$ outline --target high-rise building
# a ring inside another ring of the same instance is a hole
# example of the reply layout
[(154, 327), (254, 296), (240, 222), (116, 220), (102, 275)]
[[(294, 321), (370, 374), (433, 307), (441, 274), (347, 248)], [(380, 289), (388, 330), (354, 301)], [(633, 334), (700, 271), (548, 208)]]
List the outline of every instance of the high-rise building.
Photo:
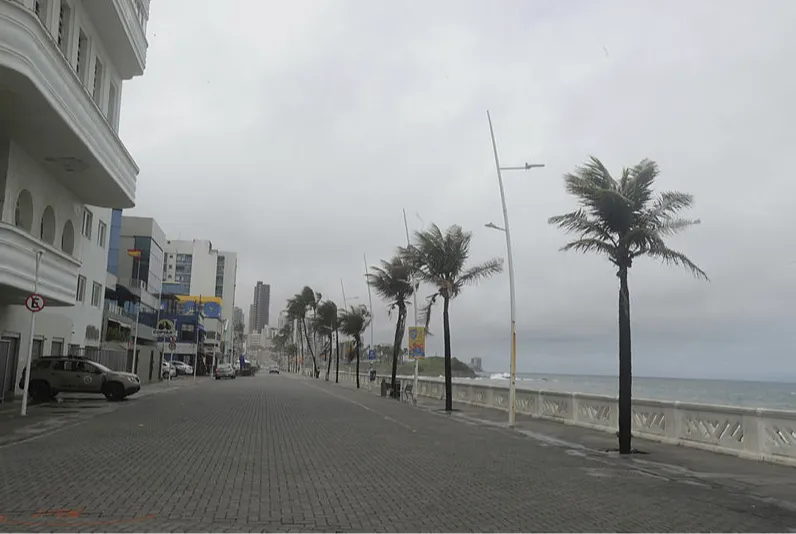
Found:
[(244, 314), (243, 310), (239, 307), (235, 306), (233, 312), (233, 324), (236, 325), (243, 325), (244, 323)]
[(262, 331), (264, 327), (269, 325), (270, 293), (270, 285), (266, 284), (259, 280), (254, 289), (253, 302), (251, 307), (250, 322), (250, 332), (255, 333)]
[(234, 296), (236, 287), (237, 265), (237, 254), (214, 249), (210, 240), (168, 240), (164, 248), (163, 291), (164, 295), (179, 296), (181, 301), (194, 303), (189, 305), (199, 307), (206, 320), (200, 325), (206, 336), (203, 344), (220, 356), (224, 321), (232, 322), (234, 310)]
[[(88, 1), (84, 0), (0, 0), (0, 109), (0, 334), (0, 400), (15, 395), (29, 346), (35, 357), (46, 354), (63, 354), (69, 346), (80, 349), (99, 345), (105, 287), (107, 282), (108, 234), (113, 210), (134, 207), (138, 168), (117, 134), (123, 82), (144, 73), (147, 49), (146, 26), (149, 15), (149, 0)], [(45, 298), (47, 308), (39, 314), (32, 340), (29, 335), (30, 315), (23, 302), (35, 290)], [(40, 250), (42, 254), (36, 283), (36, 259)]]

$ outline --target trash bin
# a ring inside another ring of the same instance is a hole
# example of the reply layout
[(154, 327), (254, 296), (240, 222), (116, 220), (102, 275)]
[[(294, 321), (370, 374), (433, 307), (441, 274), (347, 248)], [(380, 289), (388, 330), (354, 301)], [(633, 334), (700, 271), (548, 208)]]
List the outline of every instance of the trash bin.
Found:
[(385, 379), (383, 378), (380, 385), (380, 393), (382, 397), (386, 397), (387, 395), (388, 386)]

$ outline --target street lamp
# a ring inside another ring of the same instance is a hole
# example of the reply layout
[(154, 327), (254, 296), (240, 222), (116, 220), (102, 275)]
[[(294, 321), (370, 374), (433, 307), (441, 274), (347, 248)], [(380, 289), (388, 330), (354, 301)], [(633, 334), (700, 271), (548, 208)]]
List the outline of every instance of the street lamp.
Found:
[(509, 400), (509, 426), (513, 427), (515, 423), (516, 391), (516, 307), (514, 269), (510, 229), (501, 170), (527, 170), (544, 167), (544, 164), (531, 164), (527, 163), (519, 167), (500, 167), (498, 153), (490, 114), (487, 110), (488, 121), (502, 205), (504, 224), (503, 228), (498, 227), (492, 223), (487, 223), (487, 227), (503, 231), (506, 237), (507, 254), (509, 274), (510, 296), (511, 340), (510, 375)]

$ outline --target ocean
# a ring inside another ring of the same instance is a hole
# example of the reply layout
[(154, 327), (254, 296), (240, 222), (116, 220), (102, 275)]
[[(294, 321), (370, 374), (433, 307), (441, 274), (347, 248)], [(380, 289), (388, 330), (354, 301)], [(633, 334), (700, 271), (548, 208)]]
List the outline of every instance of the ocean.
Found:
[[(663, 378), (633, 377), (633, 397), (638, 398), (720, 405), (789, 410), (796, 411), (796, 383)], [(517, 373), (517, 389), (539, 389), (564, 392), (572, 392), (616, 396), (618, 392), (618, 378), (608, 376), (549, 375)], [(509, 373), (495, 373), (487, 376), (471, 379), (497, 385), (508, 385)]]

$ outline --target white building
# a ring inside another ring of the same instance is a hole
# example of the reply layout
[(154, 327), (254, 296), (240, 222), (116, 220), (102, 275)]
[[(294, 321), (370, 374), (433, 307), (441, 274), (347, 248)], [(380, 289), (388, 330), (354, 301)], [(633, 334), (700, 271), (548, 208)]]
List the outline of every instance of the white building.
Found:
[(47, 309), (39, 313), (33, 340), (34, 354), (62, 353), (67, 345), (98, 344), (102, 313), (103, 294), (106, 281), (107, 241), (111, 208), (128, 208), (134, 205), (138, 168), (117, 134), (123, 81), (144, 73), (147, 44), (145, 33), (150, 0), (0, 0), (0, 398), (8, 398), (16, 388), (30, 341), (30, 313), (21, 305), (34, 288), (35, 251), (43, 250), (38, 291), (47, 300)]
[(168, 240), (165, 246), (163, 283), (165, 292), (180, 295), (186, 295), (198, 297), (216, 297), (222, 299), (222, 320), (228, 320), (231, 324), (234, 314), (234, 298), (236, 287), (237, 265), (237, 253), (215, 250), (209, 240)]

